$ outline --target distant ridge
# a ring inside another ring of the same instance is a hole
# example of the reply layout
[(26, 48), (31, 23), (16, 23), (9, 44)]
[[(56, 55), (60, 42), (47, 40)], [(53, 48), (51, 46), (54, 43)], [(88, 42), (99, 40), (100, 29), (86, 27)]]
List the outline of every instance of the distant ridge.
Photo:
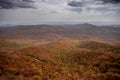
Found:
[(35, 40), (39, 41), (40, 40), (50, 41), (62, 38), (67, 38), (79, 40), (88, 40), (88, 39), (92, 40), (97, 39), (97, 40), (112, 41), (120, 41), (120, 27), (114, 27), (100, 26), (96, 26), (91, 24), (85, 23), (84, 24), (80, 24), (68, 25), (45, 25), (47, 24), (39, 25), (21, 25), (10, 27), (1, 27), (0, 30), (0, 38), (17, 39), (22, 39)]

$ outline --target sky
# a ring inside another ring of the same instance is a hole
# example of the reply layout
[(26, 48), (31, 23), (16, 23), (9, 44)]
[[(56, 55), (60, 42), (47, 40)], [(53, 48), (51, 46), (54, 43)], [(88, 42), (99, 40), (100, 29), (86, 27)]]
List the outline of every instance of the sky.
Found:
[(34, 24), (51, 23), (70, 23), (93, 22), (93, 23), (96, 22), (113, 23), (120, 23), (120, 0), (0, 0), (0, 25), (7, 24)]

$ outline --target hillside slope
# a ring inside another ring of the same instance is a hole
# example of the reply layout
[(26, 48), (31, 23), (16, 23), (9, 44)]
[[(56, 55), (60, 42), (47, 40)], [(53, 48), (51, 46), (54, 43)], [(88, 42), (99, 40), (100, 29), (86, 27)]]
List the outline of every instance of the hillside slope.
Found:
[(43, 45), (31, 46), (23, 48), (13, 48), (15, 47), (8, 49), (10, 48), (4, 49), (6, 48), (0, 49), (0, 79), (3, 80), (119, 80), (120, 78), (120, 46), (119, 46), (115, 44), (111, 44), (100, 42), (92, 41), (88, 41), (82, 42), (84, 41), (77, 42), (67, 39), (62, 39), (64, 40), (59, 40), (54, 42)]

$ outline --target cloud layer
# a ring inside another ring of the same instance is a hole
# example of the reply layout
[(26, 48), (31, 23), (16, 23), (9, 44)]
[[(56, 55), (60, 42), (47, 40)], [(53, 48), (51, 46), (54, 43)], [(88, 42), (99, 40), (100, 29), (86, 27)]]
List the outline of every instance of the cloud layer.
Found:
[(120, 22), (120, 2), (119, 0), (0, 0), (0, 16), (4, 17), (0, 19), (1, 22), (11, 22), (9, 21), (16, 22), (16, 21), (19, 23), (26, 22), (33, 23), (38, 22), (36, 23), (43, 22)]

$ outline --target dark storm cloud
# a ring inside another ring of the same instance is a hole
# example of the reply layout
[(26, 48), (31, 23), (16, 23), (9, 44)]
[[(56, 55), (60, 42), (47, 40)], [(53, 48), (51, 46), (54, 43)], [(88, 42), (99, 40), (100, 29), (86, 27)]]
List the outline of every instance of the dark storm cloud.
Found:
[(84, 3), (82, 2), (70, 1), (72, 2), (68, 2), (68, 4), (69, 6), (80, 7), (84, 6)]
[(20, 8), (34, 8), (34, 7), (32, 3), (35, 3), (31, 0), (0, 0), (0, 9), (7, 9)]
[(105, 3), (107, 3), (118, 4), (120, 3), (120, 0), (100, 0), (103, 1)]
[[(103, 4), (104, 5), (108, 3), (115, 4), (119, 4), (120, 2), (120, 0), (90, 0), (92, 1), (85, 0), (81, 1), (71, 0), (73, 1), (69, 1), (68, 4), (69, 6), (78, 7), (83, 7), (90, 4)], [(101, 1), (101, 2), (100, 3), (100, 1)], [(95, 3), (96, 2), (98, 3)]]

